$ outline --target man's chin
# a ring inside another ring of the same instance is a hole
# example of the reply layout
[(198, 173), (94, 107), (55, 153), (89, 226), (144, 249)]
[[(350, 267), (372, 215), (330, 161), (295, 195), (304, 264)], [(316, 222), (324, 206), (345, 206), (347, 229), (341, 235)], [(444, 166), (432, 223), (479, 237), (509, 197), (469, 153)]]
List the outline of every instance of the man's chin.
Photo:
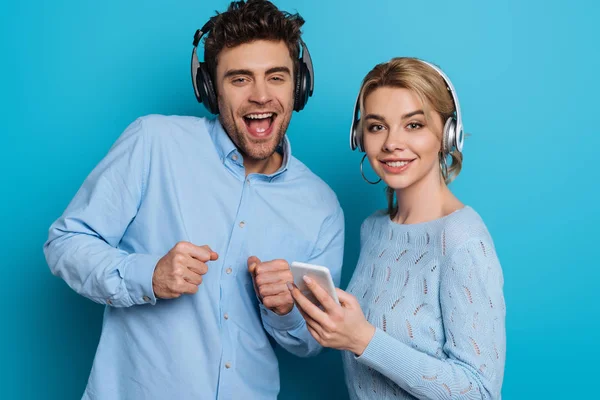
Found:
[(256, 136), (251, 134), (247, 132), (244, 132), (246, 139), (247, 142), (260, 145), (262, 144), (266, 144), (271, 142), (276, 141), (277, 136), (274, 132), (266, 136)]
[(243, 146), (241, 150), (248, 156), (256, 160), (261, 160), (268, 159), (277, 149), (283, 135), (280, 134), (281, 130), (280, 126), (276, 127), (273, 127), (272, 131), (268, 136), (260, 137), (253, 135), (245, 129), (242, 130), (244, 137)]
[(246, 140), (242, 149), (241, 149), (245, 154), (248, 157), (255, 160), (265, 160), (269, 158), (276, 152), (279, 141), (278, 142), (274, 136), (270, 140), (252, 141)]

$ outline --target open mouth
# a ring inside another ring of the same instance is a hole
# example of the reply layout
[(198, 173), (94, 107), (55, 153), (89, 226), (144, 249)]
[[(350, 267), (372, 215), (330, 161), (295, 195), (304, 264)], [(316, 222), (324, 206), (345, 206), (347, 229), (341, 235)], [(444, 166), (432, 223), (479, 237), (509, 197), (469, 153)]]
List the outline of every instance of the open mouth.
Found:
[(277, 115), (272, 112), (265, 112), (263, 113), (256, 113), (246, 114), (243, 118), (247, 129), (249, 133), (253, 136), (257, 138), (264, 138), (268, 137), (271, 133), (273, 129), (273, 122)]

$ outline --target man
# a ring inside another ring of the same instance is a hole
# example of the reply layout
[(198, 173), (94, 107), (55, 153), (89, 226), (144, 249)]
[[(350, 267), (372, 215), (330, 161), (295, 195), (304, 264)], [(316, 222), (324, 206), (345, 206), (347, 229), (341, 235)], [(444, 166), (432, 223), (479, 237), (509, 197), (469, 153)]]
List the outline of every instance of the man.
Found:
[(339, 285), (344, 241), (344, 217), (336, 197), (329, 187), (293, 157), (285, 134), (293, 108), (299, 109), (295, 75), (301, 66), (298, 54), (302, 17), (281, 12), (266, 0), (233, 1), (226, 12), (214, 17), (205, 44), (205, 64), (215, 97), (217, 120), (188, 117), (146, 116), (131, 124), (85, 181), (63, 215), (52, 226), (44, 249), (50, 269), (80, 294), (106, 306), (101, 336), (84, 399), (249, 399), (276, 398), (279, 390), (278, 364), (267, 333), (284, 348), (300, 357), (316, 354), (321, 348), (311, 336), (285, 285), (292, 280), (288, 262), (302, 261), (330, 267), (335, 283)]

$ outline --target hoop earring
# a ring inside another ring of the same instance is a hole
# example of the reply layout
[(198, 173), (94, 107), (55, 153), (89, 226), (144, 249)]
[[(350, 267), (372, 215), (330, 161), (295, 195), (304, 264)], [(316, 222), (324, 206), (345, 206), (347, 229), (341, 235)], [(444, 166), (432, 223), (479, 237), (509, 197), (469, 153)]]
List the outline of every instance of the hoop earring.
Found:
[(378, 181), (372, 182), (374, 181), (369, 181), (364, 174), (363, 167), (364, 161), (367, 155), (368, 154), (365, 154), (362, 159), (360, 163), (360, 169), (362, 177), (367, 183), (374, 185), (374, 184), (378, 184), (381, 180), (381, 177)]
[(443, 152), (440, 152), (439, 158), (440, 168), (442, 176), (445, 182), (446, 181), (448, 177), (448, 169), (446, 157)]

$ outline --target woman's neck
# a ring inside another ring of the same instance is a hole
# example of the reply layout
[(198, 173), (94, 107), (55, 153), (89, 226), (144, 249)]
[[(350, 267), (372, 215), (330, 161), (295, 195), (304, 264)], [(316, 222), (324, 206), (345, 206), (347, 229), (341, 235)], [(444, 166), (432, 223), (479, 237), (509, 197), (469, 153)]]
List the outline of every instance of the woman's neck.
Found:
[(415, 224), (430, 221), (441, 218), (465, 206), (453, 194), (444, 182), (438, 176), (427, 176), (407, 188), (396, 190), (396, 195), (398, 207), (397, 211), (392, 220), (397, 223), (404, 224)]

